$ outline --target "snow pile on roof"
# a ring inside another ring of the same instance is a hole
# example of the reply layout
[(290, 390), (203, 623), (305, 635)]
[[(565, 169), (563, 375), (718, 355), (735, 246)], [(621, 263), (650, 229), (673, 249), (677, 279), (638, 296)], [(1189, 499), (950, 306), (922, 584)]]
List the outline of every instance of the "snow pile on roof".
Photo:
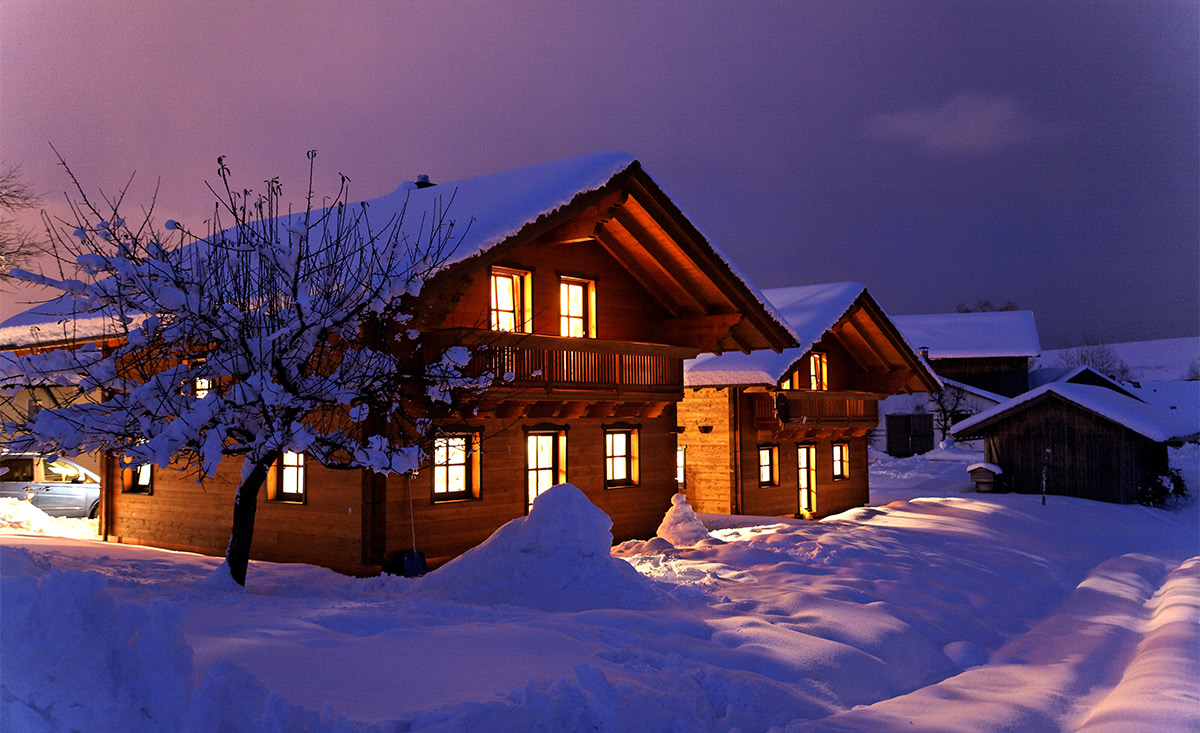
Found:
[(0, 498), (0, 531), (14, 533), (23, 533), (75, 538), (80, 539), (95, 539), (98, 535), (98, 520), (56, 517), (49, 516), (28, 501), (8, 497)]
[(1054, 382), (1034, 389), (954, 425), (950, 431), (956, 436), (971, 435), (974, 428), (1000, 415), (1016, 411), (1035, 400), (1049, 394), (1057, 395), (1063, 399), (1155, 441), (1160, 442), (1189, 435), (1195, 432), (1186, 419), (1154, 405), (1147, 404), (1105, 387), (1063, 382)]
[(929, 358), (1032, 357), (1042, 353), (1032, 311), (995, 311), (987, 312), (893, 316), (892, 321), (904, 335), (908, 342), (918, 349), (929, 348)]
[(763, 384), (775, 384), (790, 371), (792, 365), (842, 319), (866, 289), (861, 283), (843, 282), (815, 285), (768, 289), (762, 292), (796, 335), (799, 347), (785, 350), (780, 353), (764, 350), (749, 353), (733, 352), (720, 355), (705, 354), (685, 362), (685, 383), (689, 386)]
[(672, 497), (672, 505), (665, 515), (663, 520), (655, 534), (677, 547), (688, 546), (710, 538), (709, 531), (696, 515), (684, 494), (678, 493)]
[(600, 608), (651, 608), (662, 601), (659, 591), (625, 562), (611, 556), (612, 539), (610, 518), (588, 500), (581, 490), (570, 484), (559, 484), (536, 497), (528, 516), (509, 521), (484, 542), (427, 576), (418, 587), (457, 601), (475, 604), (510, 604), (552, 611), (575, 611)]

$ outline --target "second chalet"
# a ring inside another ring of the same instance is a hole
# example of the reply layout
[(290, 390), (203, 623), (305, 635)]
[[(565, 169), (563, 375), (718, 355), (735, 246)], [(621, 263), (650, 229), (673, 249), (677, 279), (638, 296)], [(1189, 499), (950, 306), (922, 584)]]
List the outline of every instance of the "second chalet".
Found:
[(699, 512), (819, 518), (869, 503), (866, 435), (878, 422), (878, 402), (892, 394), (934, 391), (940, 387), (934, 375), (862, 285), (853, 282), (765, 290), (765, 294), (797, 335), (800, 345), (782, 352), (734, 353), (701, 356), (686, 366), (686, 393), (679, 409), (678, 477), (692, 506)]

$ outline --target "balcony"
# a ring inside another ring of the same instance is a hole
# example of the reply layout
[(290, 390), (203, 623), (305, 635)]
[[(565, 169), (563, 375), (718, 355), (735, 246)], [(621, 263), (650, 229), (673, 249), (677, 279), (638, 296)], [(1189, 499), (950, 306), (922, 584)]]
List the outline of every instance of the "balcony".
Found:
[(496, 381), (488, 396), (494, 398), (617, 400), (661, 400), (676, 401), (682, 398), (683, 382), (683, 359), (694, 355), (694, 351), (677, 347), (629, 342), (618, 342), (521, 334), (491, 334), (487, 338), (491, 341), (477, 350), (470, 364), (470, 372), (495, 374)]
[[(878, 402), (874, 399), (866, 399), (836, 392), (797, 392), (757, 393), (750, 395), (752, 399), (754, 424), (757, 429), (771, 431), (776, 438), (818, 437), (836, 435), (861, 435), (878, 424)], [(777, 397), (782, 397), (784, 401), (778, 402)]]

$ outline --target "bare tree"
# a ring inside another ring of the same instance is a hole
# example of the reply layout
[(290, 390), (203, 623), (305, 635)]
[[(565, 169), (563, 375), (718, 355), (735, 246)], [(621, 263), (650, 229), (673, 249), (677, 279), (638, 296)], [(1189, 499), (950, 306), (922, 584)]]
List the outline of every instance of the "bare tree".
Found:
[(43, 245), (31, 231), (21, 225), (16, 216), (21, 211), (35, 208), (40, 201), (22, 174), (19, 165), (6, 163), (0, 166), (0, 284), (10, 281), (9, 269), (26, 265), (29, 260), (44, 252)]
[(279, 180), (268, 181), (264, 194), (235, 190), (220, 158), (216, 213), (205, 238), (194, 236), (180, 223), (167, 220), (163, 237), (151, 225), (152, 206), (139, 221), (128, 223), (119, 212), (121, 197), (95, 206), (76, 182), (79, 200), (72, 205), (75, 221), (52, 232), (53, 249), (65, 266), (79, 265), (86, 277), (48, 277), (16, 270), (14, 278), (59, 289), (74, 311), (73, 324), (102, 322), (106, 342), (21, 356), (18, 368), (0, 382), (5, 396), (46, 379), (77, 385), (63, 405), (5, 425), (15, 449), (45, 451), (116, 451), (133, 465), (183, 466), (201, 479), (213, 475), (224, 458), (241, 457), (242, 471), (233, 509), (233, 525), (226, 557), (232, 578), (244, 585), (253, 534), (257, 497), (271, 468), (284, 451), (303, 453), (327, 467), (368, 469), (383, 473), (411, 471), (422, 461), (437, 434), (439, 420), (462, 418), (462, 405), (489, 384), (489, 377), (466, 375), (470, 354), (465, 348), (434, 345), (412, 327), (421, 285), (444, 265), (458, 239), (443, 206), (412, 241), (402, 230), (403, 211), (378, 227), (367, 220), (367, 206), (347, 204), (347, 178), (330, 206), (313, 208), (311, 151), (309, 193), (301, 213), (283, 212)]
[(956, 312), (960, 313), (983, 312), (1008, 311), (1014, 311), (1018, 310), (1017, 304), (1013, 300), (1008, 300), (999, 306), (997, 306), (989, 299), (981, 299), (973, 306), (959, 303), (956, 307)]
[(956, 386), (947, 384), (940, 390), (931, 394), (930, 398), (933, 404), (933, 413), (935, 425), (940, 435), (940, 440), (946, 440), (949, 436), (950, 428), (956, 423), (978, 412), (978, 407), (971, 395), (964, 390)]
[(1132, 371), (1129, 365), (1121, 359), (1109, 345), (1102, 343), (1094, 337), (1089, 336), (1084, 338), (1082, 344), (1066, 350), (1057, 357), (1057, 365), (1061, 367), (1070, 368), (1081, 366), (1087, 366), (1115, 380), (1127, 381), (1133, 378)]

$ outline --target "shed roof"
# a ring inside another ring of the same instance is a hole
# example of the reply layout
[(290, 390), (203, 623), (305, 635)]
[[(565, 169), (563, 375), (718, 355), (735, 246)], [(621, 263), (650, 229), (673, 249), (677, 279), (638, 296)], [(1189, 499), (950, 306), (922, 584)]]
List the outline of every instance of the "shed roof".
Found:
[(988, 427), (1030, 409), (1048, 400), (1060, 399), (1157, 442), (1161, 442), (1189, 435), (1195, 432), (1181, 416), (1106, 387), (1065, 382), (1054, 382), (1036, 388), (958, 423), (951, 428), (952, 435), (957, 439), (974, 437), (982, 434)]
[(1032, 311), (994, 311), (990, 312), (958, 313), (894, 316), (892, 320), (911, 344), (918, 348), (928, 348), (930, 359), (957, 358), (1012, 357), (1030, 357), (1039, 355), (1041, 351), (1039, 339)]

